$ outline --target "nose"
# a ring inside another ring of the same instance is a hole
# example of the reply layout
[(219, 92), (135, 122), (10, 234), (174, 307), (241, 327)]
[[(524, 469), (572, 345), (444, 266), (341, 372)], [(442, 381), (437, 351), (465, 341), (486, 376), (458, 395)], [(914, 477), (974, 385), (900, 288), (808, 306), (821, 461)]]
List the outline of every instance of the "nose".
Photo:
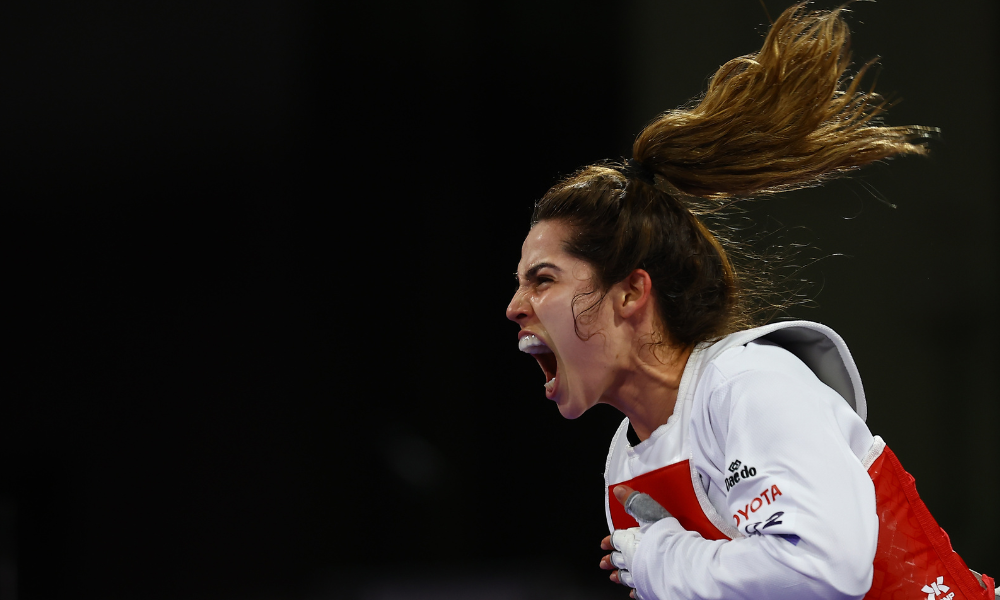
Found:
[(506, 310), (506, 315), (509, 320), (519, 323), (530, 315), (530, 304), (525, 301), (525, 291), (519, 288), (515, 293)]

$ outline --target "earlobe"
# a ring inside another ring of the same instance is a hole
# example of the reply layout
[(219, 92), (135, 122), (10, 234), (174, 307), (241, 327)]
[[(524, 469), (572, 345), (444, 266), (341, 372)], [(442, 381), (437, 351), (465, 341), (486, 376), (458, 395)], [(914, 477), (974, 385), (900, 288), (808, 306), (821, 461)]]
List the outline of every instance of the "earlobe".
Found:
[(621, 292), (622, 294), (620, 308), (620, 313), (623, 318), (630, 318), (644, 307), (647, 303), (652, 292), (652, 288), (651, 279), (648, 273), (642, 269), (636, 269), (624, 280), (620, 284), (622, 288)]

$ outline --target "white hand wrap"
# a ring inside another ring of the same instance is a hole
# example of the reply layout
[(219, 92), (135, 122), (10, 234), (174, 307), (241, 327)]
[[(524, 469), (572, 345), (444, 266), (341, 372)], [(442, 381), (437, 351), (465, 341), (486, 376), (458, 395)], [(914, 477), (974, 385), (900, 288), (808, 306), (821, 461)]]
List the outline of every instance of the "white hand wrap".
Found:
[[(634, 589), (634, 595), (638, 600), (642, 600), (631, 573), (631, 567), (638, 545), (642, 538), (642, 531), (640, 527), (635, 528), (615, 530), (611, 538), (612, 544), (617, 551), (611, 554), (611, 563), (618, 568), (618, 579), (620, 583)], [(644, 529), (653, 523), (671, 516), (668, 512), (649, 495), (633, 491), (626, 500), (624, 507), (627, 513), (638, 521)]]
[(670, 513), (650, 496), (641, 492), (633, 491), (628, 497), (624, 505), (626, 513), (636, 519), (641, 526), (649, 525), (665, 518), (671, 517)]
[(635, 587), (630, 570), (638, 545), (642, 538), (642, 533), (638, 527), (627, 529), (615, 530), (611, 537), (612, 544), (617, 551), (611, 554), (611, 563), (619, 569), (618, 574), (619, 582), (631, 588)]

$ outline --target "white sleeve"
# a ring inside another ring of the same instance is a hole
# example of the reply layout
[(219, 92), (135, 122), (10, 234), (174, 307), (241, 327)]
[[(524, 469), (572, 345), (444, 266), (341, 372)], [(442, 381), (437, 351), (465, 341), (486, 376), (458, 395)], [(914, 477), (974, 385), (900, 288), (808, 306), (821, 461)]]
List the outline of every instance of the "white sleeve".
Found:
[(649, 527), (639, 545), (631, 570), (643, 599), (751, 599), (788, 600), (862, 598), (870, 588), (878, 531), (874, 487), (865, 469), (851, 450), (824, 394), (835, 393), (818, 381), (780, 370), (773, 372), (757, 370), (742, 372), (731, 378), (717, 376), (710, 393), (708, 419), (720, 453), (726, 504), (734, 524), (749, 537), (730, 541), (710, 541), (693, 532), (685, 531), (675, 519), (666, 519)]

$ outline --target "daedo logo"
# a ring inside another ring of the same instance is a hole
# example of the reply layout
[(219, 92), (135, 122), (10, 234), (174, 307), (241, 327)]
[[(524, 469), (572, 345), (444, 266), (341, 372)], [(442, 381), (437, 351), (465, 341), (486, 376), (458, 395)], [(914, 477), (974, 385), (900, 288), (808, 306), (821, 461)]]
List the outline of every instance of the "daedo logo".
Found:
[[(740, 481), (754, 477), (756, 474), (756, 468), (745, 465), (738, 459), (730, 464), (728, 468), (732, 475), (725, 478), (727, 492)], [(739, 469), (742, 465), (742, 470)]]
[(938, 576), (936, 581), (922, 587), (922, 592), (927, 593), (927, 600), (936, 600), (942, 594), (949, 593), (938, 600), (951, 600), (955, 594), (954, 592), (948, 593), (951, 589), (943, 583), (943, 576)]

